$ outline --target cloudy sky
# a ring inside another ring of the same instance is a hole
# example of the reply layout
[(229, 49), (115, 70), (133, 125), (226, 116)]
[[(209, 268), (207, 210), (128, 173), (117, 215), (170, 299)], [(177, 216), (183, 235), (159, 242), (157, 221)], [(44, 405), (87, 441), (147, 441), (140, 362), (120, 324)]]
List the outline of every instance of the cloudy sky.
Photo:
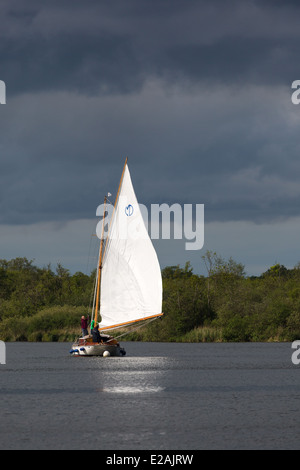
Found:
[(138, 199), (149, 207), (153, 203), (205, 204), (205, 244), (201, 251), (185, 251), (185, 241), (155, 240), (155, 244), (162, 267), (191, 261), (195, 272), (203, 272), (201, 257), (208, 248), (244, 264), (248, 274), (260, 274), (277, 262), (291, 268), (300, 261), (300, 106), (291, 103), (292, 81), (300, 79), (299, 57), (300, 45), (300, 3), (292, 0), (84, 0), (25, 0), (0, 0), (0, 79), (6, 83), (6, 105), (0, 105), (0, 258), (28, 257), (40, 266), (60, 262), (72, 272), (89, 270), (91, 237), (96, 227), (96, 209), (108, 191), (115, 195), (126, 155)]

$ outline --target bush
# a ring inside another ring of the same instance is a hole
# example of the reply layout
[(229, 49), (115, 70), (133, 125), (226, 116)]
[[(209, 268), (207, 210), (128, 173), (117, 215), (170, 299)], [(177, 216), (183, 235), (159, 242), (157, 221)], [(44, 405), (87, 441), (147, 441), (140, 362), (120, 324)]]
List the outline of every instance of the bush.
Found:
[(32, 316), (24, 318), (20, 318), (6, 319), (0, 323), (0, 338), (6, 341), (60, 341), (62, 337), (66, 340), (70, 340), (71, 335), (74, 340), (74, 336), (79, 336), (81, 332), (80, 325), (80, 319), (82, 315), (86, 315), (87, 308), (83, 306), (77, 307), (65, 305), (66, 306), (57, 306), (44, 309)]
[(197, 327), (199, 328), (195, 328), (183, 336), (181, 339), (182, 342), (221, 342), (223, 337), (222, 333), (222, 329), (214, 327)]
[(249, 326), (249, 322), (247, 318), (243, 318), (236, 316), (228, 320), (228, 324), (223, 329), (223, 340), (230, 342), (246, 342), (250, 341), (251, 337)]

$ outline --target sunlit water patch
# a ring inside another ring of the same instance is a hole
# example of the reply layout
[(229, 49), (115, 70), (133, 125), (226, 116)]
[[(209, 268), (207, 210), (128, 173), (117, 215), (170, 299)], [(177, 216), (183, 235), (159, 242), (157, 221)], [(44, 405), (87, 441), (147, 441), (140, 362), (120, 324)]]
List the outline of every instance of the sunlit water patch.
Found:
[(132, 394), (151, 393), (155, 393), (160, 392), (164, 390), (164, 387), (146, 386), (114, 386), (110, 387), (105, 387), (99, 391), (106, 393), (127, 394)]

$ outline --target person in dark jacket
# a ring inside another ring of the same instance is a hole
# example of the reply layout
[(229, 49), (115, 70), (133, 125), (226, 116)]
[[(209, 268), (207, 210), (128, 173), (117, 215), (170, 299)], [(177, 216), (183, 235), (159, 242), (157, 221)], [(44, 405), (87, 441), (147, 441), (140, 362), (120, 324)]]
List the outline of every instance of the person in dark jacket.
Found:
[(99, 332), (99, 327), (97, 324), (96, 326), (92, 331), (92, 338), (94, 343), (100, 343), (101, 341), (101, 336)]
[(83, 315), (81, 319), (81, 323), (82, 335), (83, 337), (88, 335), (88, 329), (87, 331), (88, 325), (87, 319), (86, 319)]

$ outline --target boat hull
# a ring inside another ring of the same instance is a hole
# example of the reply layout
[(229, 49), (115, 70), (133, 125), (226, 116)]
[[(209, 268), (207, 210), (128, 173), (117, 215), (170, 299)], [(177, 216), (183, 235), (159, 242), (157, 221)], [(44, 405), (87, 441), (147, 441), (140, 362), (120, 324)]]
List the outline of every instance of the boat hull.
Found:
[(108, 352), (110, 356), (121, 356), (125, 355), (121, 352), (121, 350), (120, 346), (99, 344), (93, 345), (79, 346), (74, 344), (70, 352), (72, 355), (77, 356), (103, 356), (105, 352)]
[(116, 357), (124, 356), (126, 353), (124, 349), (120, 345), (117, 341), (112, 338), (108, 343), (104, 342), (98, 343), (91, 342), (90, 337), (83, 338), (85, 339), (80, 339), (73, 344), (70, 353), (73, 356), (118, 356)]

